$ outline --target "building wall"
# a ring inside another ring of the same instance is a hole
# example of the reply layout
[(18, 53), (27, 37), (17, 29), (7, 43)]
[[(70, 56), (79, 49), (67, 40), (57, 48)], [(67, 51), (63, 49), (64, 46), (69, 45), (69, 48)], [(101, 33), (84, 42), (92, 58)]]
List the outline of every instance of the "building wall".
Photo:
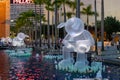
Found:
[[(19, 17), (20, 13), (25, 12), (29, 10), (31, 10), (35, 11), (35, 5), (32, 3), (18, 3), (20, 4), (16, 3), (11, 3), (10, 6), (11, 6), (10, 11), (11, 20), (14, 21)], [(36, 5), (36, 10), (39, 15), (40, 9), (39, 5)], [(45, 14), (44, 7), (42, 4), (41, 8), (42, 14)], [(16, 24), (13, 22), (10, 24), (13, 26)]]
[[(18, 18), (20, 13), (30, 10), (30, 9), (34, 11), (35, 10), (35, 6), (33, 2), (30, 1), (32, 0), (11, 0), (11, 6), (10, 4), (11, 8), (10, 11), (11, 9), (10, 13), (11, 11), (11, 20), (15, 20), (14, 21)], [(65, 21), (64, 20), (64, 16), (62, 15), (63, 11), (63, 8), (62, 5), (60, 9), (58, 9), (58, 13), (57, 17), (58, 19), (58, 23), (61, 22)], [(55, 24), (55, 12), (51, 12), (50, 10), (50, 17), (49, 15), (50, 19), (49, 21), (50, 23), (51, 24)], [(44, 14), (47, 21), (43, 24), (47, 24), (48, 22), (47, 23), (48, 19), (47, 20), (48, 16), (48, 12), (45, 8), (45, 5), (42, 5), (41, 10), (42, 8), (42, 14)], [(66, 11), (69, 11), (67, 12), (72, 11), (67, 5), (66, 7)], [(37, 13), (39, 13), (40, 9), (39, 5), (37, 5)], [(15, 25), (15, 23), (11, 23), (11, 25)]]
[(10, 22), (10, 14), (9, 16), (10, 12), (9, 13), (10, 9), (10, 1), (8, 0), (0, 0), (0, 38), (3, 37), (8, 37), (10, 33), (10, 26), (9, 28)]

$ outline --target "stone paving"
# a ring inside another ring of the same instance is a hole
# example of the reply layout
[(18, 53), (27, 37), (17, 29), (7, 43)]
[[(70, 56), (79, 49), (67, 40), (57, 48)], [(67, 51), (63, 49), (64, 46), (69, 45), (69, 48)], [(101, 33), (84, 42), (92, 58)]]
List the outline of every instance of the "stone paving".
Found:
[(103, 51), (102, 50), (101, 55), (96, 56), (99, 60), (104, 62), (111, 63), (115, 64), (120, 65), (120, 59), (117, 57), (120, 57), (120, 53), (117, 49), (116, 46), (112, 46), (105, 48), (105, 51)]

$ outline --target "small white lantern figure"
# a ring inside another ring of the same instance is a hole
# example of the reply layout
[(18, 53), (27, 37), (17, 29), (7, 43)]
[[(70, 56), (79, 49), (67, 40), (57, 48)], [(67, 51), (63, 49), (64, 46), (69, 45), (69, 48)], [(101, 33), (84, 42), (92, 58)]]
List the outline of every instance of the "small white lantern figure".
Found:
[(23, 33), (21, 31), (20, 34), (19, 32), (15, 38), (13, 38), (13, 44), (12, 42), (13, 46), (20, 46), (18, 47), (25, 45), (24, 42), (25, 37), (26, 37), (28, 36)]
[[(68, 67), (70, 67), (75, 62), (74, 67), (77, 68), (84, 68), (87, 64), (86, 65), (87, 59), (86, 55), (85, 53), (89, 51), (91, 46), (95, 45), (94, 44), (94, 40), (92, 36), (88, 31), (84, 29), (84, 25), (83, 21), (79, 18), (74, 17), (72, 18), (71, 18), (64, 23), (61, 23), (56, 27), (59, 28), (65, 27), (65, 29), (67, 33), (67, 34), (63, 40), (62, 44), (63, 43), (64, 44), (63, 51), (63, 56), (64, 56), (63, 60), (59, 62), (59, 66), (61, 67), (61, 66), (65, 68)], [(73, 55), (71, 52), (75, 52), (77, 53), (76, 62), (75, 60), (74, 62)]]

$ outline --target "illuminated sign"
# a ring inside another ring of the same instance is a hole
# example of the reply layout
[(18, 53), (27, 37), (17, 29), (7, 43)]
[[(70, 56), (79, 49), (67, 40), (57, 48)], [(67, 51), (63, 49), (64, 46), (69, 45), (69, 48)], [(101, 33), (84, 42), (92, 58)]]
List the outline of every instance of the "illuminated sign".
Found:
[(34, 1), (32, 0), (13, 0), (13, 3), (32, 3)]

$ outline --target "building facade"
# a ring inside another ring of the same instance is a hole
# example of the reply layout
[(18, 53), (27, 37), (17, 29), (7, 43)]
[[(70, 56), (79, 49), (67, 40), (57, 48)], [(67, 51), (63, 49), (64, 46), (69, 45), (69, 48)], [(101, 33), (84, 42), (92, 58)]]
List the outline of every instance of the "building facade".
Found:
[(8, 0), (0, 0), (0, 38), (3, 37), (8, 37), (10, 33), (10, 26), (9, 28), (10, 22), (10, 1)]
[[(15, 25), (14, 21), (19, 17), (20, 13), (25, 12), (29, 10), (33, 10), (35, 13), (35, 4), (31, 1), (33, 0), (11, 0), (10, 8), (11, 6), (10, 10), (11, 22), (11, 26), (14, 26)], [(43, 4), (41, 7), (41, 14), (44, 14), (45, 16), (45, 9)], [(39, 15), (40, 11), (40, 6), (38, 5), (36, 5), (36, 11)]]

